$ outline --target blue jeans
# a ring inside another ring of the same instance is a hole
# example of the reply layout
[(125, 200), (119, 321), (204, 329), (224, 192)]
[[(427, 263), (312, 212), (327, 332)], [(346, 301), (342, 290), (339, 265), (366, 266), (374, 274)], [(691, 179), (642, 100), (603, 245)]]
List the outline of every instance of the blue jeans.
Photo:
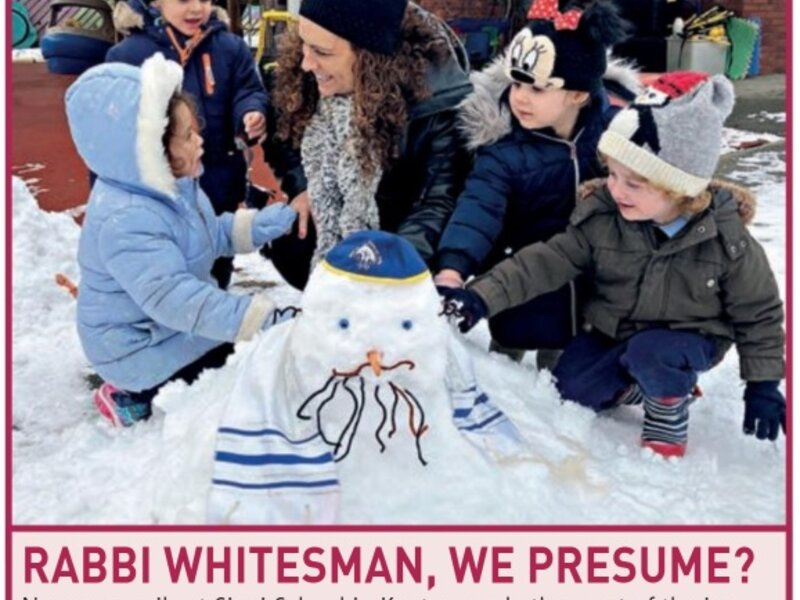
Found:
[(616, 397), (633, 383), (638, 383), (643, 392), (650, 397), (678, 397), (688, 395), (697, 382), (698, 373), (709, 369), (720, 359), (718, 346), (713, 338), (696, 332), (661, 329), (641, 331), (624, 341), (617, 341), (595, 332), (581, 333), (567, 346), (554, 371), (560, 393), (565, 398), (597, 410), (613, 407)]

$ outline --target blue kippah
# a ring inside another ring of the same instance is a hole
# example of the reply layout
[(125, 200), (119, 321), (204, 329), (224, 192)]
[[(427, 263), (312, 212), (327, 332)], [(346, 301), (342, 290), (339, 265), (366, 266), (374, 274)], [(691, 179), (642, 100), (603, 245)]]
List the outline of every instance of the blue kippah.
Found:
[(357, 280), (381, 283), (411, 283), (421, 280), (429, 274), (427, 267), (414, 247), (405, 239), (397, 235), (378, 230), (367, 230), (357, 232), (349, 236), (330, 250), (322, 263), (323, 267), (335, 273)]

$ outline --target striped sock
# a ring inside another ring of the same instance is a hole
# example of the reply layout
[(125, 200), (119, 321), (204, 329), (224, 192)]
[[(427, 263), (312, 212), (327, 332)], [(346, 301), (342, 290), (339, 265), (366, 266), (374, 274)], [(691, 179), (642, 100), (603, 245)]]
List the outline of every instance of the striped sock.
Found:
[(639, 386), (634, 383), (624, 390), (615, 400), (615, 406), (633, 406), (642, 404), (644, 399), (644, 395)]
[(665, 457), (674, 456), (683, 456), (688, 439), (688, 397), (668, 397), (654, 398), (644, 395), (644, 423), (642, 433), (642, 445)]

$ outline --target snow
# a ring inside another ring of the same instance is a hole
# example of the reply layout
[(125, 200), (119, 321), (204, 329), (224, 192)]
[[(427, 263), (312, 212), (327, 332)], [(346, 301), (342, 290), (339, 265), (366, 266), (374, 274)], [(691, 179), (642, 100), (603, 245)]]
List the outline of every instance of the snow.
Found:
[(771, 121), (779, 123), (786, 123), (786, 113), (782, 112), (772, 113), (764, 110), (760, 111), (760, 112), (748, 115), (748, 118), (753, 118), (758, 119), (764, 121)]
[[(601, 415), (559, 398), (548, 372), (535, 370), (533, 352), (519, 365), (500, 355), (487, 353), (489, 332), (483, 323), (465, 338), (480, 384), (515, 423), (530, 446), (530, 454), (521, 460), (489, 467), (474, 456), (450, 466), (449, 480), (436, 481), (416, 467), (395, 477), (374, 460), (374, 467), (355, 472), (342, 469), (342, 521), (360, 523), (649, 524), (773, 524), (785, 522), (786, 441), (764, 442), (741, 434), (743, 388), (734, 351), (714, 370), (700, 377), (704, 395), (691, 409), (689, 453), (681, 460), (664, 460), (638, 447), (642, 409), (628, 406)], [(102, 524), (194, 522), (202, 512), (203, 460), (209, 456), (214, 423), (222, 411), (222, 402), (236, 377), (236, 367), (262, 340), (241, 344), (225, 369), (204, 373), (193, 386), (172, 383), (159, 395), (158, 404), (170, 409), (169, 417), (157, 409), (153, 418), (130, 429), (115, 430), (102, 421), (92, 403), (87, 375), (91, 374), (75, 330), (75, 300), (53, 281), (56, 272), (78, 281), (76, 254), (79, 229), (69, 214), (42, 213), (22, 179), (13, 178), (13, 430), (13, 522), (17, 524)], [(785, 159), (783, 153), (767, 152), (742, 159), (732, 177), (752, 187), (760, 201), (752, 231), (766, 249), (783, 294), (786, 277), (785, 236)], [(237, 257), (234, 289), (237, 293), (267, 292), (280, 304), (299, 304), (300, 294), (283, 283), (269, 262), (257, 255)], [(198, 445), (197, 451), (188, 451), (187, 439)]]

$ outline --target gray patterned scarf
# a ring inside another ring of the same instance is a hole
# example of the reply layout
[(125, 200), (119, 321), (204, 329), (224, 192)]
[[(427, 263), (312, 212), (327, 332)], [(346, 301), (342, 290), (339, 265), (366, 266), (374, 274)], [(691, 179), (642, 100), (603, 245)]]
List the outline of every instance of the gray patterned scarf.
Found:
[(308, 193), (317, 231), (317, 244), (312, 263), (312, 269), (333, 246), (353, 232), (365, 229), (379, 229), (379, 218), (375, 195), (382, 176), (382, 171), (379, 166), (371, 177), (364, 177), (359, 166), (363, 158), (357, 155), (355, 144), (357, 133), (351, 128), (352, 96), (321, 97), (316, 111), (304, 133), (301, 148), (302, 161), (308, 184)]

